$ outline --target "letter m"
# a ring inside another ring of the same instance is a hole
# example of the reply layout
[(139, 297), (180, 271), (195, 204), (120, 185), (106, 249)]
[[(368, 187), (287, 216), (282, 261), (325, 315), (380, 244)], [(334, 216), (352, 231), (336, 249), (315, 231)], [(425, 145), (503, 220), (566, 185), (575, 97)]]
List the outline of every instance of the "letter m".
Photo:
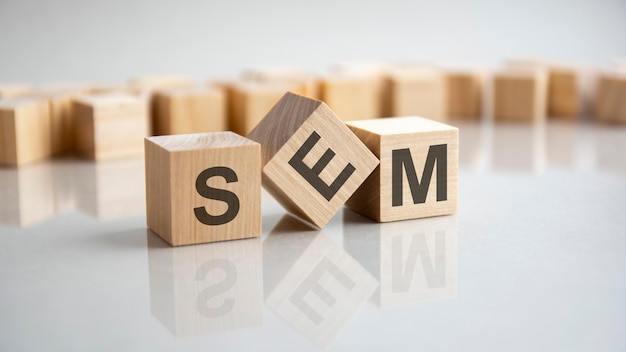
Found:
[(418, 178), (409, 148), (392, 150), (392, 206), (403, 206), (403, 168), (406, 172), (407, 179), (410, 189), (414, 204), (425, 203), (435, 164), (437, 165), (437, 201), (443, 201), (447, 200), (447, 144), (430, 145), (421, 178), (421, 183)]

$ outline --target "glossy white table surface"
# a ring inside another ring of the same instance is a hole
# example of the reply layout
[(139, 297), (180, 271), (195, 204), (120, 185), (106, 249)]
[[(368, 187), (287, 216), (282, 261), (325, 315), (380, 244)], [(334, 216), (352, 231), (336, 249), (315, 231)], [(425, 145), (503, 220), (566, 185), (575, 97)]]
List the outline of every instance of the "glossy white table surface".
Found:
[(626, 351), (626, 127), (551, 122), (545, 126), (461, 124), (459, 213), (455, 216), (377, 224), (343, 208), (322, 231), (312, 231), (288, 216), (268, 194), (263, 192), (263, 233), (262, 238), (171, 248), (146, 228), (143, 159), (95, 163), (70, 159), (55, 160), (17, 169), (0, 168), (0, 351), (117, 351), (126, 350), (171, 351), (383, 350), (536, 351)]

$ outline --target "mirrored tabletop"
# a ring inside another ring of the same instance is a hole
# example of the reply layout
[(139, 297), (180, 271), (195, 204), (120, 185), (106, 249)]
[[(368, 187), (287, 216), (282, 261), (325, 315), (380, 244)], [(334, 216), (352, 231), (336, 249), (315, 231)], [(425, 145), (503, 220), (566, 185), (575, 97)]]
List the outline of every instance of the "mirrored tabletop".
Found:
[(72, 158), (57, 159), (19, 168), (0, 168), (0, 351), (44, 350), (87, 351), (145, 350), (153, 351), (292, 350), (415, 350), (611, 351), (626, 350), (626, 127), (552, 121), (544, 125), (521, 125), (455, 122), (460, 129), (459, 211), (456, 215), (378, 224), (343, 207), (323, 230), (314, 230), (288, 214), (264, 191), (262, 201), (263, 235), (259, 238), (172, 248), (146, 227), (143, 158), (94, 163)]

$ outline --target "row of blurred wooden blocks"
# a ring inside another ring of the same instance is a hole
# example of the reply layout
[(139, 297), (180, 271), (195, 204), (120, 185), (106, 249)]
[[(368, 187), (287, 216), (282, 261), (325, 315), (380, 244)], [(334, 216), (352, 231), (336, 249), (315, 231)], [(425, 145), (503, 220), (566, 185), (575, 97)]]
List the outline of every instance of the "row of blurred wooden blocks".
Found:
[[(444, 122), (449, 117), (479, 119), (484, 113), (486, 74), (478, 71), (453, 72), (422, 65), (398, 65), (372, 68), (345, 67), (336, 69), (338, 73), (321, 78), (303, 70), (258, 69), (246, 71), (241, 79), (216, 81), (205, 87), (197, 87), (191, 79), (173, 76), (137, 78), (122, 86), (92, 88), (84, 87), (69, 87), (34, 89), (24, 86), (0, 86), (0, 165), (20, 165), (72, 150), (85, 157), (97, 160), (139, 154), (143, 151), (140, 141), (143, 136), (231, 130), (244, 136), (251, 131), (276, 101), (287, 91), (323, 100), (345, 121), (383, 117), (417, 115)], [(492, 114), (496, 120), (531, 121), (543, 120), (548, 112), (551, 116), (574, 117), (580, 114), (584, 96), (580, 70), (539, 63), (512, 62), (509, 69), (495, 73), (493, 77)], [(597, 81), (595, 106), (598, 120), (610, 122), (626, 121), (626, 78), (619, 74), (601, 74)]]

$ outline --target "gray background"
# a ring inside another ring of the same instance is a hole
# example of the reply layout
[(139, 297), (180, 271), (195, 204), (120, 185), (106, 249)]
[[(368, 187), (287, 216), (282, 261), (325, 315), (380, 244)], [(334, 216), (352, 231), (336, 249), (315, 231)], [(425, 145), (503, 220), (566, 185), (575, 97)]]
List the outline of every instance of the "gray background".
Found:
[(262, 1), (219, 1), (179, 0), (175, 1), (121, 0), (95, 1), (72, 0), (50, 1), (22, 0), (0, 0), (0, 82), (17, 82), (99, 81), (113, 84), (135, 75), (167, 73), (182, 73), (199, 79), (236, 74), (242, 69), (253, 66), (299, 66), (320, 71), (337, 62), (393, 60), (417, 60), (449, 65), (495, 66), (508, 57), (541, 57), (607, 66), (613, 58), (626, 57), (626, 0), (566, 1), (531, 0), (511, 2), (493, 0), (471, 1), (333, 1), (329, 0), (309, 1), (268, 0)]

